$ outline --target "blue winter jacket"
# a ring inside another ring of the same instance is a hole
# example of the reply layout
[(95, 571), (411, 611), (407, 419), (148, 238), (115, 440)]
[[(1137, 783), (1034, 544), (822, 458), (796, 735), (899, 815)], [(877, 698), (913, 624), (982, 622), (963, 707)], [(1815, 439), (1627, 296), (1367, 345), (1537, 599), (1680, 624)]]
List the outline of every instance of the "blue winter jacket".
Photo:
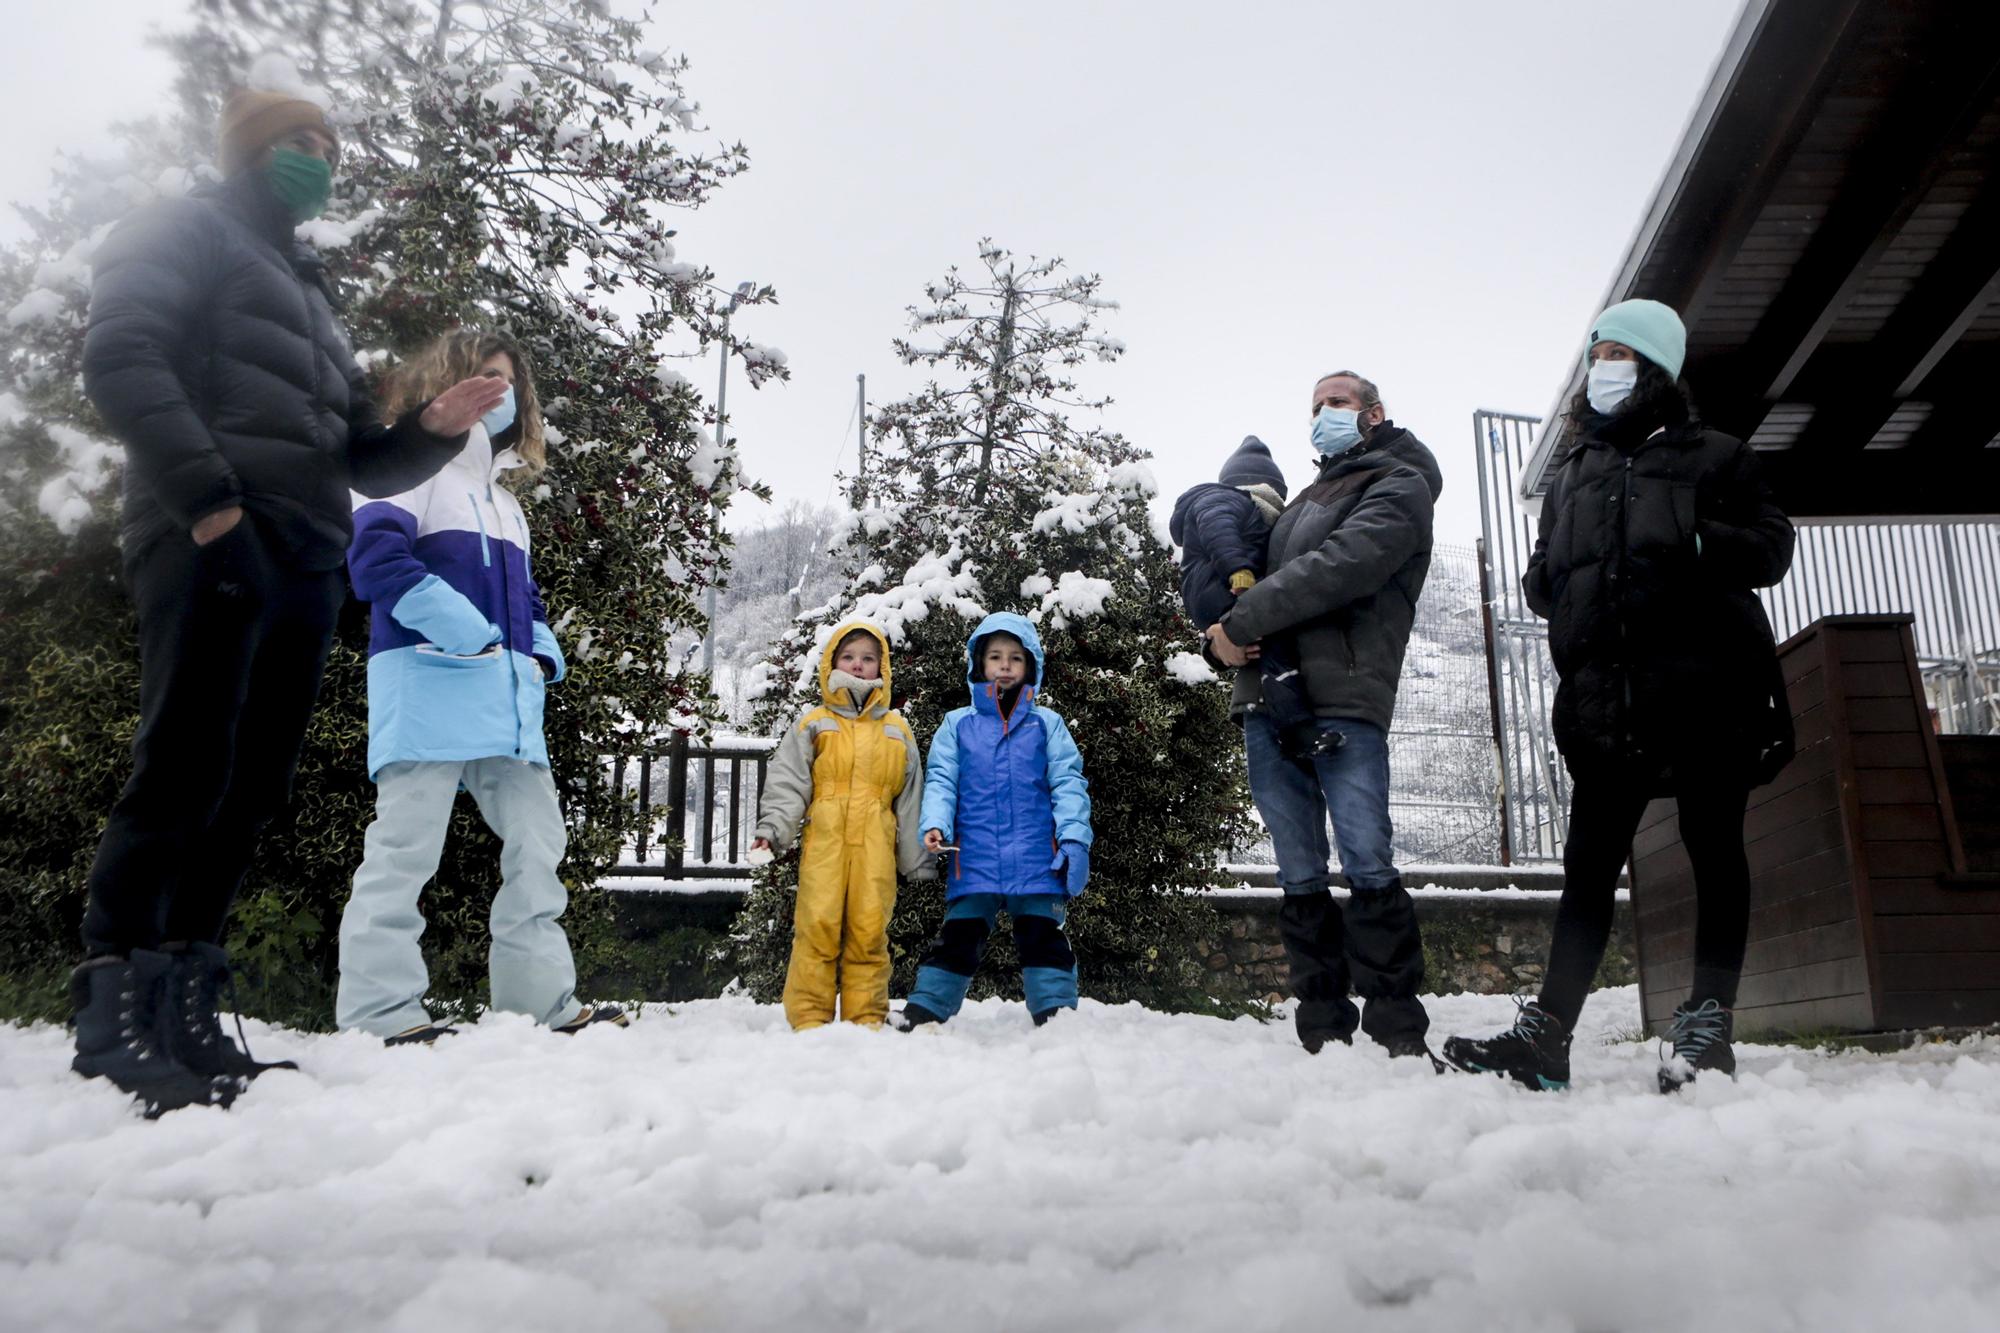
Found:
[(566, 666), (530, 572), (528, 531), (521, 505), (497, 478), (524, 461), (511, 447), (494, 454), (485, 427), (475, 424), (464, 447), (430, 482), (385, 500), (355, 496), (355, 533), (347, 559), (356, 595), (373, 603), (368, 669), (369, 773), (374, 778), (387, 763), (510, 757), (548, 766), (542, 729), (545, 683), (562, 679)]
[(1231, 576), (1245, 569), (1260, 579), (1266, 570), (1266, 549), (1274, 520), (1262, 511), (1256, 499), (1242, 488), (1215, 483), (1201, 483), (1180, 496), (1170, 519), (1169, 536), (1182, 547), (1181, 584), (1184, 607), (1198, 632), (1215, 623), (1234, 605), (1235, 595), (1230, 586)]
[[(972, 705), (948, 712), (931, 741), (920, 827), (939, 830), (960, 849), (948, 855), (947, 900), (977, 893), (1017, 895), (1066, 893), (1064, 874), (1051, 868), (1061, 842), (1093, 843), (1090, 800), (1080, 754), (1063, 718), (1033, 701), (1045, 673), (1043, 653), (1034, 625), (1019, 614), (998, 613), (985, 617), (968, 641), (967, 656)], [(976, 647), (982, 638), (997, 631), (1012, 635), (1023, 643), (1034, 664), (1034, 679), (1023, 686), (1010, 717), (1001, 716), (997, 688), (977, 678)]]

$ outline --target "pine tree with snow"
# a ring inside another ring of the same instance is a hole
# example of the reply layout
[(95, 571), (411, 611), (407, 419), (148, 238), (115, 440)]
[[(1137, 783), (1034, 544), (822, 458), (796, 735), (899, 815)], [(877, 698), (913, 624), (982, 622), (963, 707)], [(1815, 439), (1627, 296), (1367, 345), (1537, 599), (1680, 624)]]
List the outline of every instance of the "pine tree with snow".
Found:
[[(836, 552), (849, 574), (840, 596), (797, 620), (766, 661), (760, 727), (774, 735), (813, 700), (819, 652), (833, 626), (855, 614), (880, 623), (892, 640), (895, 703), (926, 743), (945, 713), (968, 702), (966, 636), (987, 611), (1016, 610), (1036, 621), (1051, 663), (1041, 699), (1066, 718), (1084, 757), (1094, 808), (1093, 882), (1069, 918), (1085, 994), (1109, 1001), (1136, 999), (1168, 1007), (1206, 1007), (1212, 1000), (1204, 961), (1217, 926), (1211, 907), (1184, 891), (1213, 884), (1220, 853), (1243, 836), (1248, 803), (1225, 694), (1200, 658), (1180, 607), (1175, 560), (1149, 503), (1157, 492), (1142, 451), (1094, 421), (1109, 400), (1085, 398), (1074, 379), (1078, 366), (1116, 360), (1124, 346), (1095, 327), (1108, 302), (1098, 277), (1067, 275), (1059, 259), (1019, 258), (983, 241), (977, 274), (950, 271), (911, 312), (912, 337), (893, 343), (900, 360), (932, 372), (922, 389), (871, 414), (868, 470), (846, 483), (855, 511)], [(754, 892), (739, 926), (752, 993), (771, 999), (783, 986), (796, 866), (778, 863)], [(899, 993), (910, 986), (916, 959), (943, 916), (941, 885), (905, 881), (891, 931)], [(996, 958), (973, 993), (1018, 986), (1020, 970)]]
[[(742, 146), (709, 145), (680, 83), (685, 62), (647, 48), (645, 23), (616, 18), (603, 3), (491, 0), (422, 6), (399, 0), (242, 0), (195, 6), (190, 27), (164, 41), (179, 65), (178, 104), (166, 118), (125, 129), (122, 159), (68, 162), (26, 243), (0, 255), (0, 301), (9, 345), (0, 368), (0, 680), (0, 969), (66, 961), (98, 831), (125, 773), (137, 699), (131, 610), (118, 585), (116, 478), (123, 458), (80, 393), (77, 380), (93, 246), (130, 209), (214, 179), (216, 113), (230, 90), (248, 85), (307, 96), (327, 106), (345, 149), (329, 212), (300, 230), (328, 261), (360, 359), (376, 367), (465, 321), (506, 330), (529, 351), (549, 422), (550, 470), (523, 500), (534, 532), (536, 571), (572, 673), (549, 697), (548, 743), (571, 826), (571, 931), (586, 969), (594, 948), (613, 948), (596, 879), (630, 833), (628, 806), (601, 781), (601, 759), (639, 736), (704, 725), (715, 713), (707, 682), (668, 647), (676, 629), (701, 629), (700, 591), (727, 567), (721, 513), (741, 483), (733, 451), (703, 430), (703, 402), (670, 362), (730, 335), (753, 384), (785, 374), (783, 354), (728, 334), (710, 272), (675, 255), (672, 225), (748, 164)], [(333, 932), (374, 798), (365, 774), (364, 619), (346, 616), (301, 763), (292, 828), (272, 827), (240, 901), (235, 950), (271, 983), (264, 1006), (306, 1019), (329, 1011)], [(461, 812), (437, 886), (425, 901), (439, 994), (472, 997), (480, 986), (495, 849), (481, 822)]]

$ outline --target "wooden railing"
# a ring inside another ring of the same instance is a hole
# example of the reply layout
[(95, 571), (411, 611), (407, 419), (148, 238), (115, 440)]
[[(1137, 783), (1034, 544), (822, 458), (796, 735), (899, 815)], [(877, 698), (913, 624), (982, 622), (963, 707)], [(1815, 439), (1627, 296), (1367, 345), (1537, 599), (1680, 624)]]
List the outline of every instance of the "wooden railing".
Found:
[[(639, 830), (611, 875), (675, 880), (747, 878), (751, 870), (745, 861), (775, 744), (769, 741), (720, 739), (709, 745), (694, 744), (684, 733), (659, 749), (611, 757), (606, 760), (613, 789), (630, 793)], [(663, 811), (664, 834), (654, 835)]]

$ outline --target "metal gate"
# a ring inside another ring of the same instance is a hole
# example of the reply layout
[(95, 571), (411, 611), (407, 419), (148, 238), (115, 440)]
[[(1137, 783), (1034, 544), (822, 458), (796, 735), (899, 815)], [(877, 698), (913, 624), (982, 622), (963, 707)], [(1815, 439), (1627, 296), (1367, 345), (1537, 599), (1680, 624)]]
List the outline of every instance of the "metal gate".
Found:
[(1560, 859), (1569, 799), (1568, 776), (1556, 751), (1549, 723), (1556, 681), (1545, 625), (1528, 607), (1520, 583), (1535, 542), (1535, 520), (1517, 501), (1517, 485), (1540, 423), (1536, 417), (1481, 410), (1474, 417), (1483, 538), (1479, 544), (1488, 662), (1488, 685), (1499, 764), (1503, 864)]
[[(1785, 580), (1759, 594), (1780, 641), (1827, 615), (1911, 612), (1919, 665), (1940, 732), (2000, 735), (2000, 523), (1845, 522), (1799, 524), (1795, 559)], [(1535, 541), (1535, 520), (1518, 498), (1522, 471), (1541, 424), (1538, 418), (1481, 409), (1473, 415), (1483, 536), (1480, 544), (1490, 692), (1500, 759), (1503, 860), (1540, 861), (1560, 859), (1569, 794), (1568, 777), (1554, 746), (1549, 717), (1556, 683), (1544, 623), (1529, 610), (1519, 585)]]

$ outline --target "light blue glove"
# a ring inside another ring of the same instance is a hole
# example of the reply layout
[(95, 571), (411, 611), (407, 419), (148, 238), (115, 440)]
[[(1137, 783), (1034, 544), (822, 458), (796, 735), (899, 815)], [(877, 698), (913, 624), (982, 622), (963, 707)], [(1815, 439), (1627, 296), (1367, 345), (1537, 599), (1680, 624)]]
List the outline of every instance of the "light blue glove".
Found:
[(1060, 843), (1058, 851), (1049, 869), (1065, 872), (1065, 886), (1067, 897), (1081, 896), (1086, 886), (1089, 878), (1090, 853), (1087, 845), (1073, 840), (1067, 840)]
[(421, 635), (442, 652), (459, 656), (474, 656), (501, 640), (501, 631), (470, 600), (435, 574), (427, 575), (401, 597), (391, 611), (392, 617), (399, 623)]

